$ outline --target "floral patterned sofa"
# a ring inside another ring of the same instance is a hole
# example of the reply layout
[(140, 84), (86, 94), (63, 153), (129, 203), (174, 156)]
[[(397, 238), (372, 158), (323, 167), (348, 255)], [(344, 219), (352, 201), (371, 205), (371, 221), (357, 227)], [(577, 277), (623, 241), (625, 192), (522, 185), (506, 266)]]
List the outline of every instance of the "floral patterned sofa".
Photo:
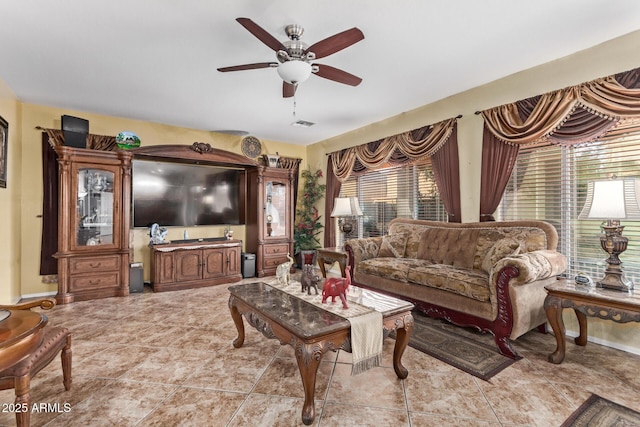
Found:
[(432, 317), (442, 318), (461, 326), (471, 326), (481, 331), (491, 332), (501, 353), (515, 359), (520, 358), (509, 342), (536, 327), (543, 327), (546, 320), (543, 304), (546, 293), (544, 286), (554, 281), (566, 269), (567, 263), (565, 256), (556, 251), (558, 236), (555, 228), (547, 222), (537, 221), (486, 222), (478, 223), (450, 223), (405, 219), (396, 219), (391, 222), (388, 236), (348, 240), (345, 245), (354, 284), (405, 299), (414, 303), (417, 309)]

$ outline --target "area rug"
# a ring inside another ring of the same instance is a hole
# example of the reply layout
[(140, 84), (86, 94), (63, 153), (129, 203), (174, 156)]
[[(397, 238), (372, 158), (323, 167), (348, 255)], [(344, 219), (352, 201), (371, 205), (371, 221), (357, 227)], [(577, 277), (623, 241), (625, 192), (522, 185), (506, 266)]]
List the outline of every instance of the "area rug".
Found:
[(603, 427), (618, 426), (623, 427), (640, 426), (640, 413), (596, 395), (592, 394), (560, 427)]
[[(487, 344), (472, 338), (474, 333), (447, 323), (441, 320), (430, 318), (414, 311), (415, 324), (410, 338), (409, 346), (434, 357), (448, 364), (486, 381), (516, 361), (500, 354), (495, 346)], [(489, 335), (482, 335), (481, 337), (493, 343), (493, 337)]]

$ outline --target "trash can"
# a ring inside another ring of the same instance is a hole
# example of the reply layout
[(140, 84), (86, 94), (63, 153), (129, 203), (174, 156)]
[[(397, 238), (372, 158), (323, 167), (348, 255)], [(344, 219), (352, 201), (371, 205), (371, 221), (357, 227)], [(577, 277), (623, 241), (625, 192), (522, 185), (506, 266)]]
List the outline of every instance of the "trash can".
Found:
[(144, 289), (143, 268), (143, 263), (130, 263), (130, 274), (129, 283), (130, 281), (129, 289), (130, 293), (142, 293)]
[(242, 252), (241, 255), (241, 267), (242, 277), (245, 278), (255, 277), (256, 272), (255, 271), (255, 254), (250, 253), (246, 253)]

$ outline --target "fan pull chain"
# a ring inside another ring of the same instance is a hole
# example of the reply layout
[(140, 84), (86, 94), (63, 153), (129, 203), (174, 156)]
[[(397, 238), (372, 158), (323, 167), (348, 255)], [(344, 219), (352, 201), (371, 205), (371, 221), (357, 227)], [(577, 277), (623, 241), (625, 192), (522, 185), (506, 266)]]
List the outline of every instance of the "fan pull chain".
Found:
[(296, 116), (296, 97), (294, 92), (293, 101), (293, 117), (295, 120)]

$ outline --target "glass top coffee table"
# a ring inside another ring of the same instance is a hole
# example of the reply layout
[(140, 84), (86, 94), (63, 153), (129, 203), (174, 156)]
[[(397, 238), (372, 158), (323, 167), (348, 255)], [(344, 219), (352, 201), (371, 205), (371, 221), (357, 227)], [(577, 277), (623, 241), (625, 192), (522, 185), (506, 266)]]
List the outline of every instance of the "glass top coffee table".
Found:
[[(302, 421), (307, 425), (311, 424), (315, 417), (314, 398), (317, 369), (324, 354), (329, 351), (350, 350), (350, 322), (344, 318), (277, 288), (261, 282), (250, 283), (230, 286), (229, 308), (239, 335), (233, 342), (234, 347), (239, 348), (244, 344), (244, 328), (243, 315), (248, 323), (268, 338), (278, 339), (281, 344), (290, 344), (294, 349), (297, 362), (302, 379), (305, 396), (302, 413)], [(347, 296), (347, 300), (374, 309), (382, 314), (385, 336), (392, 331), (396, 331), (396, 340), (393, 357), (393, 364), (396, 375), (402, 379), (408, 377), (408, 371), (401, 363), (401, 359), (408, 343), (414, 322), (411, 313), (413, 304), (372, 291), (352, 286)]]

